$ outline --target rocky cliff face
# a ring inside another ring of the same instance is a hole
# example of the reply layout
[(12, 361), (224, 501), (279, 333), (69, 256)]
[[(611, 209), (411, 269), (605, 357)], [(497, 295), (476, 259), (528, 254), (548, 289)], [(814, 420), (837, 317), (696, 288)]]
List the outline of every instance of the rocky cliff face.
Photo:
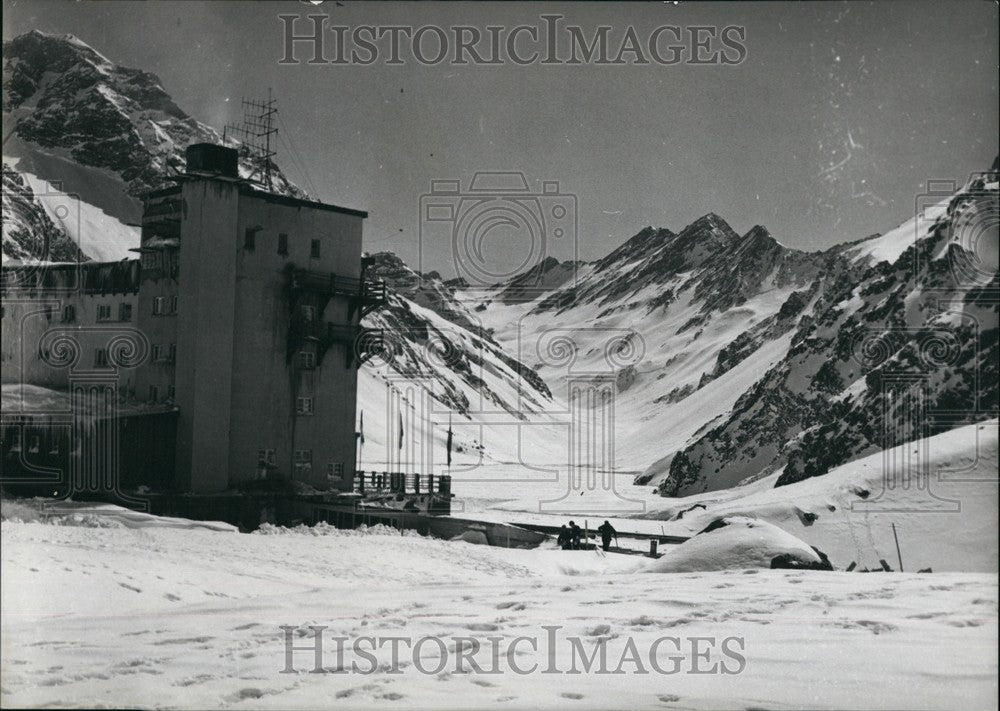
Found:
[(39, 259), (43, 261), (75, 261), (79, 258), (87, 259), (78, 252), (77, 245), (66, 231), (53, 222), (31, 188), (17, 171), (4, 164), (2, 171), (2, 225), (4, 262), (9, 259), (23, 261)]
[[(658, 490), (665, 495), (679, 495), (735, 485), (742, 480), (781, 470), (779, 486), (822, 474), (846, 461), (946, 430), (959, 423), (984, 419), (997, 411), (998, 287), (994, 245), (971, 245), (963, 238), (961, 225), (984, 226), (983, 212), (997, 201), (996, 178), (974, 181), (947, 202), (947, 209), (926, 225), (900, 235), (899, 256), (879, 262), (851, 259), (858, 246), (839, 247), (828, 254), (824, 271), (798, 302), (815, 301), (808, 314), (799, 319), (787, 355), (739, 399), (727, 417), (678, 452)], [(719, 366), (731, 359), (733, 347), (720, 354)], [(740, 340), (753, 341), (753, 337), (741, 334)]]
[(389, 366), (397, 374), (412, 374), (415, 379), (425, 380), (439, 402), (464, 415), (481, 409), (477, 398), (485, 398), (491, 409), (497, 408), (521, 420), (542, 410), (552, 397), (544, 382), (533, 370), (511, 356), (486, 332), (476, 323), (465, 307), (454, 299), (455, 285), (447, 285), (435, 274), (424, 275), (414, 271), (391, 251), (373, 254), (369, 274), (385, 281), (390, 290), (387, 306), (368, 317), (367, 326), (384, 329)]
[[(190, 144), (200, 142), (222, 143), (222, 137), (212, 128), (195, 120), (176, 105), (155, 74), (117, 65), (74, 36), (32, 31), (3, 44), (3, 118), (5, 134), (4, 160), (11, 170), (26, 171), (48, 181), (59, 181), (66, 190), (79, 194), (85, 201), (126, 223), (136, 221), (140, 212), (138, 196), (161, 185), (185, 168), (184, 149)], [(289, 181), (274, 165), (274, 191), (304, 197), (304, 193)], [(249, 160), (243, 157), (240, 171), (247, 176), (253, 171)], [(8, 253), (30, 251), (23, 244)]]

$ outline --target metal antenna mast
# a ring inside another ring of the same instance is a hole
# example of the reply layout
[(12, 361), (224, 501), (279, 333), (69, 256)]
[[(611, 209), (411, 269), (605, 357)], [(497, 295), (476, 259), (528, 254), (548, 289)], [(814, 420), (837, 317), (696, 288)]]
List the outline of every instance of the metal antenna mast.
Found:
[(267, 100), (242, 99), (243, 119), (242, 124), (228, 124), (225, 128), (224, 136), (231, 135), (241, 142), (241, 154), (248, 159), (252, 167), (250, 179), (260, 183), (264, 189), (269, 191), (273, 189), (272, 169), (274, 164), (272, 159), (277, 153), (272, 148), (272, 136), (276, 136), (278, 130), (274, 125), (274, 120), (277, 113), (276, 102), (269, 87)]

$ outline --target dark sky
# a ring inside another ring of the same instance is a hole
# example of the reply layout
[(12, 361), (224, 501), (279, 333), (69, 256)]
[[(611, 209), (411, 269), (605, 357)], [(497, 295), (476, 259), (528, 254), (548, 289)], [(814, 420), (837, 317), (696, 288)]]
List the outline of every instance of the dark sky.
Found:
[[(760, 223), (785, 245), (813, 249), (887, 230), (910, 216), (927, 180), (956, 179), (989, 167), (998, 151), (998, 10), (995, 2), (541, 4), (322, 3), (80, 2), (4, 0), (4, 39), (34, 28), (75, 34), (118, 63), (156, 72), (182, 109), (217, 128), (239, 117), (239, 98), (276, 92), (282, 119), (278, 159), (292, 179), (325, 201), (370, 210), (365, 243), (369, 250), (392, 249), (416, 266), (420, 196), (434, 179), (469, 179), (476, 170), (522, 170), (537, 190), (548, 179), (578, 197), (580, 257), (597, 259), (647, 224), (678, 229), (708, 211), (717, 212), (741, 233)], [(341, 25), (540, 25), (539, 15), (555, 11), (579, 26), (613, 25), (618, 40), (630, 24), (644, 37), (659, 25), (745, 25), (748, 57), (738, 66), (436, 66), (407, 61), (403, 66), (279, 66), (283, 36), (278, 14), (320, 11)], [(422, 266), (452, 273), (448, 251), (434, 247)], [(505, 254), (496, 238), (487, 248)]]

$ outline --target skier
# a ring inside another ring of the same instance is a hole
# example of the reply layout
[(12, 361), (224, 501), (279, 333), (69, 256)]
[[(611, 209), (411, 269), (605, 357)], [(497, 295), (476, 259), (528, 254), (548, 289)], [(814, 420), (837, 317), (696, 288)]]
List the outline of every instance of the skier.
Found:
[(571, 541), (571, 548), (575, 550), (580, 549), (581, 537), (581, 531), (580, 527), (576, 525), (574, 521), (569, 522)]
[(608, 551), (613, 535), (617, 544), (617, 533), (607, 519), (605, 522), (597, 529), (601, 536), (604, 551)]
[(557, 541), (562, 550), (570, 550), (572, 540), (570, 531), (566, 525), (562, 525), (561, 529), (558, 536)]

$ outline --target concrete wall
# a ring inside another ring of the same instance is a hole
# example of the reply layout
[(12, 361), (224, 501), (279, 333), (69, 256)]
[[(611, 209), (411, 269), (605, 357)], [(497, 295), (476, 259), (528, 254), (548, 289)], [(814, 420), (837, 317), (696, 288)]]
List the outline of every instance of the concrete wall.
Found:
[(176, 402), (179, 407), (177, 473), (179, 485), (198, 493), (219, 492), (229, 487), (229, 447), (235, 313), (235, 270), (239, 200), (239, 187), (234, 183), (216, 180), (193, 180), (184, 183), (182, 195), (184, 213), (180, 237), (180, 283), (177, 322), (184, 325), (177, 331)]
[[(240, 204), (239, 245), (236, 256), (237, 290), (235, 321), (236, 336), (232, 376), (232, 403), (230, 477), (238, 481), (257, 476), (259, 449), (275, 449), (276, 472), (324, 489), (338, 483), (327, 481), (328, 465), (341, 464), (344, 488), (349, 487), (355, 461), (356, 367), (346, 365), (351, 344), (333, 344), (313, 370), (300, 368), (296, 352), (287, 357), (288, 329), (293, 305), (287, 287), (289, 266), (354, 278), (360, 277), (362, 218), (322, 209), (267, 200), (256, 194), (242, 196)], [(316, 315), (317, 321), (347, 325), (348, 298), (332, 297)], [(296, 398), (312, 397), (313, 415), (296, 415)], [(295, 450), (311, 451), (311, 468), (295, 468)], [(279, 234), (287, 234), (288, 255), (278, 254)], [(253, 249), (245, 248), (246, 229), (256, 228)], [(320, 257), (312, 257), (311, 240), (320, 240)], [(326, 299), (318, 298), (311, 302), (320, 306)]]

